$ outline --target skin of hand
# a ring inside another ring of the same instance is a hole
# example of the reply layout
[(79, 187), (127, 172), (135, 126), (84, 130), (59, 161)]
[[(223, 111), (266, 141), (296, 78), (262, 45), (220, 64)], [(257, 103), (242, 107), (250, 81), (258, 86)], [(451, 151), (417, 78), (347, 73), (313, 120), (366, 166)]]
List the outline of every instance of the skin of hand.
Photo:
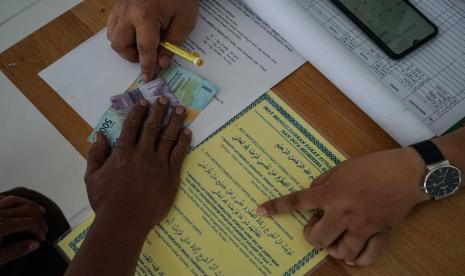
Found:
[(113, 49), (123, 58), (131, 62), (140, 62), (142, 75), (145, 82), (149, 81), (153, 78), (157, 64), (162, 68), (167, 68), (171, 62), (172, 54), (165, 49), (159, 47), (160, 38), (176, 45), (181, 45), (194, 27), (197, 18), (198, 6), (198, 0), (118, 0), (114, 6), (109, 16), (107, 24), (108, 28), (107, 36), (111, 43)]
[[(418, 153), (413, 148), (403, 148), (379, 152), (348, 160), (319, 177), (310, 188), (269, 201), (258, 207), (257, 214), (263, 216), (268, 216), (295, 211), (323, 210), (322, 216), (314, 215), (304, 229), (304, 237), (309, 243), (318, 248), (326, 248), (329, 254), (336, 259), (344, 260), (348, 265), (367, 265), (372, 263), (382, 252), (388, 244), (390, 229), (398, 225), (410, 212), (415, 205), (430, 199), (428, 195), (421, 190), (420, 186), (426, 171), (426, 165)], [(452, 164), (465, 171), (465, 127), (454, 133), (432, 140)]]
[(182, 127), (186, 116), (186, 109), (180, 106), (174, 108), (167, 126), (162, 126), (170, 104), (166, 97), (160, 97), (151, 109), (149, 103), (145, 100), (134, 106), (125, 120), (118, 144), (111, 154), (107, 138), (99, 132), (90, 150), (85, 178), (89, 200), (96, 217), (82, 246), (67, 271), (67, 275), (134, 275), (137, 260), (148, 232), (165, 218), (173, 203), (177, 192), (182, 164), (190, 146), (191, 138), (191, 131)]
[[(20, 197), (12, 196), (0, 196), (0, 266), (19, 258), (38, 249), (41, 242), (45, 241), (48, 228), (45, 220), (43, 216), (45, 209), (36, 203)], [(4, 244), (5, 240), (8, 240), (8, 236), (23, 233), (28, 233), (32, 236), (22, 240), (7, 244)]]

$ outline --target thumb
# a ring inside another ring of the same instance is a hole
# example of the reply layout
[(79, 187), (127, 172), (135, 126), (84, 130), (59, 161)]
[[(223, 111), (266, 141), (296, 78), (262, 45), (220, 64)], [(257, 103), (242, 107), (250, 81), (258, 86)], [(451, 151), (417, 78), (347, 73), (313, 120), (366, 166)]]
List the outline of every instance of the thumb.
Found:
[(107, 158), (110, 151), (107, 139), (101, 132), (96, 132), (94, 135), (94, 142), (90, 148), (87, 160), (87, 164), (86, 175), (93, 173), (97, 170), (103, 165)]
[[(179, 14), (174, 17), (167, 30), (163, 38), (163, 41), (166, 41), (178, 46), (180, 46), (194, 28), (197, 16), (196, 11), (195, 13), (183, 14)], [(173, 54), (167, 50), (160, 46), (158, 62), (161, 68), (168, 68), (170, 64)]]
[(0, 249), (0, 266), (19, 258), (24, 256), (31, 252), (35, 251), (36, 250), (40, 247), (40, 243), (38, 241), (32, 240), (23, 240), (25, 241), (20, 241), (12, 245)]

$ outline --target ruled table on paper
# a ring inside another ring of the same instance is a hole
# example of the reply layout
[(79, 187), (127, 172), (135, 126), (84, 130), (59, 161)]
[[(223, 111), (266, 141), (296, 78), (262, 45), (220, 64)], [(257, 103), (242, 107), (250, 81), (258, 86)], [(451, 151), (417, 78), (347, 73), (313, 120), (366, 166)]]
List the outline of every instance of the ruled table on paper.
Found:
[(363, 64), (369, 68), (390, 90), (394, 94), (426, 124), (438, 135), (444, 133), (459, 122), (465, 120), (465, 2), (461, 0), (421, 0), (411, 1), (421, 12), (438, 26), (439, 32), (437, 37), (406, 57), (398, 61), (391, 59), (380, 49), (347, 17), (329, 0), (298, 0), (300, 4), (304, 6), (308, 13), (320, 23), (346, 47), (359, 57)]

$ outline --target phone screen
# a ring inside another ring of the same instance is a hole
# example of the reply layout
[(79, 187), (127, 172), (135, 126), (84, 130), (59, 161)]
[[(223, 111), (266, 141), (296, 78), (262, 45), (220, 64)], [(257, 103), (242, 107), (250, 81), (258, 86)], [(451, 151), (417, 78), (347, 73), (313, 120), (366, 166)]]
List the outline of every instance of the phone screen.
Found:
[(375, 42), (384, 44), (395, 56), (399, 56), (418, 46), (428, 39), (433, 37), (437, 32), (436, 26), (431, 22), (408, 2), (404, 0), (333, 0), (338, 6), (342, 5), (350, 17), (355, 17), (360, 22), (355, 22), (372, 32), (371, 36), (375, 36)]

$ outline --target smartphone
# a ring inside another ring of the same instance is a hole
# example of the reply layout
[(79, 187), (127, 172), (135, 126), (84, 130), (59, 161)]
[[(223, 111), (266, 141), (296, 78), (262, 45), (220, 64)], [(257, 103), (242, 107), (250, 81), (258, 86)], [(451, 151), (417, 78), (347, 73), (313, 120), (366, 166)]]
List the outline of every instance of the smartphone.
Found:
[(405, 56), (424, 44), (436, 36), (438, 32), (438, 28), (424, 15), (408, 1), (404, 0), (330, 0), (344, 13), (365, 33), (391, 58), (395, 59), (399, 59)]

